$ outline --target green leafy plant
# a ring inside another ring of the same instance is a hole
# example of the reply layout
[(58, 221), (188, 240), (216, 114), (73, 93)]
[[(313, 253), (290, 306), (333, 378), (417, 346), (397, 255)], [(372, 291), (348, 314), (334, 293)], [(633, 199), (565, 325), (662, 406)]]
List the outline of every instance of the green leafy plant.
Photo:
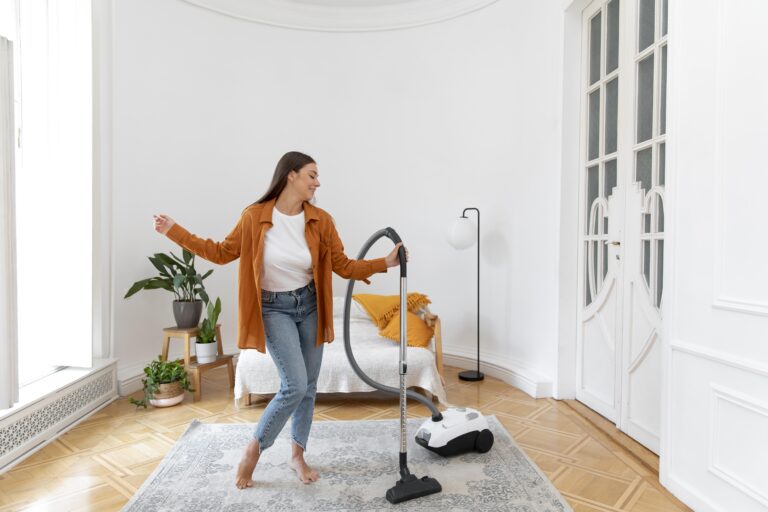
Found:
[(161, 384), (167, 384), (178, 381), (182, 389), (193, 392), (196, 391), (190, 387), (186, 370), (181, 359), (173, 361), (163, 361), (159, 354), (157, 359), (150, 362), (148, 366), (143, 369), (147, 378), (142, 379), (144, 394), (144, 398), (140, 400), (130, 397), (129, 402), (137, 406), (146, 408), (149, 400), (154, 399), (154, 395), (159, 389)]
[(177, 301), (192, 302), (199, 296), (207, 305), (209, 301), (203, 282), (212, 273), (213, 268), (201, 276), (195, 269), (195, 256), (184, 248), (183, 253), (183, 260), (171, 252), (170, 256), (162, 253), (157, 253), (148, 258), (152, 264), (159, 272), (159, 276), (153, 277), (135, 282), (123, 298), (128, 298), (141, 290), (162, 289), (173, 292)]
[(218, 318), (221, 311), (221, 303), (220, 298), (217, 297), (215, 304), (208, 302), (207, 309), (207, 318), (203, 320), (199, 334), (197, 337), (197, 343), (213, 343), (215, 340), (215, 330)]

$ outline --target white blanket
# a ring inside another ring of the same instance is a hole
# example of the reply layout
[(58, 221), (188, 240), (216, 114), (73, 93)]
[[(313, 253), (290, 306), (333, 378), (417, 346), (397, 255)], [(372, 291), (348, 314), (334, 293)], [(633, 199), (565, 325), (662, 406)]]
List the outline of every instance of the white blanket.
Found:
[[(398, 362), (399, 358), (399, 347), (398, 343), (378, 335), (378, 329), (353, 300), (353, 305), (350, 323), (351, 342), (354, 355), (359, 367), (372, 379), (382, 384), (397, 388), (399, 384)], [(347, 358), (344, 348), (342, 311), (343, 298), (334, 298), (334, 328), (336, 339), (324, 345), (324, 354), (317, 387), (318, 393), (342, 393), (375, 391), (355, 374)], [(254, 349), (243, 349), (240, 354), (237, 364), (234, 393), (237, 400), (247, 393), (264, 394), (274, 393), (279, 389), (280, 379), (271, 357)], [(446, 403), (446, 396), (432, 350), (425, 348), (409, 347), (407, 353), (406, 387), (418, 386), (435, 395), (441, 403)]]

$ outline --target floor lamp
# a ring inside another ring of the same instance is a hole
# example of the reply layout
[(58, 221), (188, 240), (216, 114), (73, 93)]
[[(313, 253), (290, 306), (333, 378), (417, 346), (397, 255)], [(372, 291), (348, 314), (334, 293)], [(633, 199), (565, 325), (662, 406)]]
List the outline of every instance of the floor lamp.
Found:
[[(465, 249), (472, 246), (475, 242), (477, 245), (477, 369), (464, 371), (459, 373), (459, 379), (469, 381), (479, 381), (484, 379), (484, 375), (480, 370), (480, 213), (477, 208), (472, 207), (464, 209), (461, 217), (457, 219), (452, 228), (449, 235), (449, 243), (456, 249)], [(470, 219), (466, 217), (466, 213), (471, 210), (477, 212), (477, 225), (476, 229)]]

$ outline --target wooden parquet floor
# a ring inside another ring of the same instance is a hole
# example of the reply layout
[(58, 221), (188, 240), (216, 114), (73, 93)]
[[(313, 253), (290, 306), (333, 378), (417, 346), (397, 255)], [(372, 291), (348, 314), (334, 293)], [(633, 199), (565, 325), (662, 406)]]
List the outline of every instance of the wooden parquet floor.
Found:
[[(226, 371), (222, 367), (204, 375), (202, 400), (193, 403), (189, 394), (181, 405), (165, 409), (137, 409), (124, 398), (117, 400), (0, 477), (0, 512), (22, 510), (59, 512), (81, 510), (105, 511), (119, 510), (152, 472), (193, 419), (214, 423), (256, 423), (267, 403), (265, 399), (248, 408), (235, 409), (226, 380)], [(659, 459), (633, 441), (597, 427), (601, 418), (580, 409), (578, 405), (550, 399), (535, 399), (493, 377), (477, 383), (458, 381), (456, 368), (446, 367), (447, 393), (451, 403), (474, 407), (486, 414), (494, 414), (519, 444), (552, 481), (577, 512), (617, 511), (652, 512), (689, 510), (660, 486), (655, 468)], [(398, 418), (397, 400), (321, 396), (316, 405), (315, 421)], [(409, 416), (427, 417), (427, 409), (419, 404), (409, 407)]]

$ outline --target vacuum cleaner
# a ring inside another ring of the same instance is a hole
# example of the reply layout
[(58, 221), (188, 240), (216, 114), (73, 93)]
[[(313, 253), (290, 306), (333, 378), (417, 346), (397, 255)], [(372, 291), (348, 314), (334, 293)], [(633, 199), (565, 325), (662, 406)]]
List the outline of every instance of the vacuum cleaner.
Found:
[[(406, 406), (407, 398), (414, 399), (426, 406), (432, 412), (432, 418), (425, 421), (417, 431), (415, 442), (423, 447), (444, 456), (450, 456), (474, 450), (483, 453), (489, 451), (493, 444), (493, 435), (488, 426), (486, 419), (477, 410), (461, 407), (449, 408), (442, 414), (427, 397), (406, 388), (407, 362), (407, 332), (406, 321), (407, 315), (401, 313), (399, 364), (399, 388), (395, 388), (376, 382), (363, 372), (355, 360), (350, 341), (350, 311), (355, 280), (350, 280), (348, 286), (344, 307), (344, 338), (346, 355), (355, 373), (368, 385), (382, 391), (399, 395), (400, 409), (400, 443), (399, 466), (400, 480), (386, 492), (386, 499), (393, 504), (440, 492), (442, 488), (438, 481), (427, 476), (419, 478), (411, 474), (407, 466), (407, 445)], [(400, 311), (407, 311), (407, 271), (405, 249), (401, 246), (398, 252), (400, 267)], [(395, 244), (402, 242), (399, 236), (393, 229), (389, 227), (376, 232), (366, 241), (357, 257), (363, 260), (369, 249), (381, 238), (387, 237)]]

